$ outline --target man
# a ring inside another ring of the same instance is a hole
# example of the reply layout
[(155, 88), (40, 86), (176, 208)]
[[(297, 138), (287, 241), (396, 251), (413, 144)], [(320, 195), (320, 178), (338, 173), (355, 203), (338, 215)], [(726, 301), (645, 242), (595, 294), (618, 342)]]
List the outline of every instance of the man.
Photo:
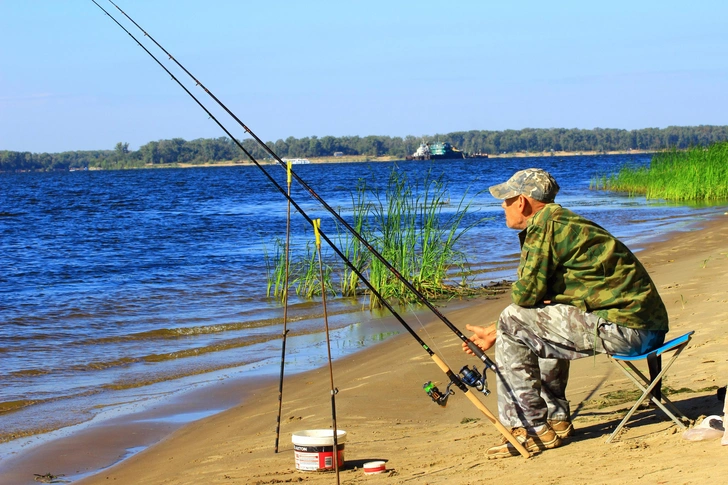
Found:
[[(495, 345), (498, 372), (498, 403), (500, 420), (531, 453), (560, 446), (562, 440), (573, 432), (568, 404), (565, 395), (570, 360), (593, 355), (597, 352), (635, 355), (650, 351), (663, 343), (668, 327), (667, 312), (654, 284), (644, 268), (627, 247), (598, 225), (553, 202), (560, 187), (549, 173), (540, 169), (528, 169), (517, 172), (506, 182), (489, 188), (491, 194), (502, 201), (507, 227), (520, 230), (521, 253), (517, 279), (512, 286), (512, 304), (502, 312), (497, 323), (488, 327), (466, 326), (475, 334), (470, 338), (484, 351)], [(519, 455), (517, 451), (506, 439), (500, 444), (487, 450), (488, 457), (497, 458)]]

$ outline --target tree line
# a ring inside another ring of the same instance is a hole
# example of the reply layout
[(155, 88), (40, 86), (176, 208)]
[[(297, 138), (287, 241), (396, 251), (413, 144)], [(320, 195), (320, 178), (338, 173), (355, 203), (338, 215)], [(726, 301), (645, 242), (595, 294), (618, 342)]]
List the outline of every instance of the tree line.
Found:
[[(649, 128), (633, 130), (595, 128), (591, 130), (558, 128), (493, 131), (476, 130), (420, 137), (359, 136), (286, 138), (266, 143), (281, 158), (327, 157), (334, 156), (366, 156), (370, 157), (389, 156), (400, 159), (412, 154), (423, 140), (448, 142), (468, 154), (483, 153), (494, 154), (523, 152), (534, 153), (557, 151), (598, 151), (660, 150), (670, 148), (684, 149), (694, 146), (705, 146), (728, 139), (728, 126), (700, 126)], [(181, 138), (153, 141), (141, 146), (138, 151), (129, 150), (129, 144), (120, 142), (111, 150), (73, 151), (57, 153), (41, 153), (0, 151), (0, 171), (64, 170), (88, 168), (111, 169), (135, 168), (147, 166), (170, 166), (178, 163), (197, 164), (242, 160), (247, 158), (235, 143), (227, 137), (186, 141)], [(250, 138), (241, 142), (245, 149), (259, 161), (271, 157)]]

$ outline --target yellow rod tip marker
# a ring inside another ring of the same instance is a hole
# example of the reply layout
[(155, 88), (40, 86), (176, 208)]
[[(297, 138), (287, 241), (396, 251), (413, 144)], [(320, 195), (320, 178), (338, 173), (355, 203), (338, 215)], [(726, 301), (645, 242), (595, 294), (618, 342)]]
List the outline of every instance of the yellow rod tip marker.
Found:
[(321, 220), (319, 219), (314, 219), (313, 221), (313, 225), (317, 247), (320, 247), (321, 243), (320, 242), (320, 224)]

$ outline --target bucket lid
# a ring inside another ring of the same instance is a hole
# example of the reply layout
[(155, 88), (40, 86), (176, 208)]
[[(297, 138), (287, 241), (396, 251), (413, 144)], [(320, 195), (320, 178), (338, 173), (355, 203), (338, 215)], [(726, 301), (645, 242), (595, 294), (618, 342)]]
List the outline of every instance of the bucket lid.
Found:
[[(333, 430), (329, 429), (316, 429), (312, 430), (304, 430), (293, 433), (292, 438), (293, 445), (308, 446), (333, 446)], [(337, 428), (337, 444), (343, 444), (346, 440), (347, 432)]]
[(386, 465), (384, 461), (371, 461), (373, 462), (368, 462), (363, 465), (363, 469), (365, 474), (374, 474), (381, 473), (386, 471)]

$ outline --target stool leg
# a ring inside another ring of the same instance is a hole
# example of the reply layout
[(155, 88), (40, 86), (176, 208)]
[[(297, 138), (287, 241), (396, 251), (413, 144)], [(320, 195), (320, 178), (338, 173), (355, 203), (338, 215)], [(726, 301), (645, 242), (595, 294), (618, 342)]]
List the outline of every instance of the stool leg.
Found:
[[(642, 395), (640, 397), (628, 412), (611, 435), (607, 438), (606, 443), (610, 443), (618, 434), (644, 400), (651, 392), (657, 382), (651, 382), (647, 388), (645, 384), (649, 383), (644, 375), (633, 365), (629, 362), (625, 362), (626, 365), (630, 367), (633, 371), (642, 378), (644, 382), (638, 380), (623, 366), (621, 362), (618, 362), (619, 366), (628, 378), (630, 378), (639, 389), (643, 391)], [(658, 405), (662, 406), (658, 400)]]
[[(681, 413), (665, 395), (661, 396), (661, 401), (664, 402), (664, 407), (659, 400), (651, 399), (661, 409), (679, 426), (684, 429), (685, 427), (678, 419), (675, 415), (676, 415), (682, 418), (686, 418), (683, 413)], [(655, 377), (661, 379), (662, 375), (664, 375), (686, 346), (683, 345), (677, 349), (677, 350), (664, 368)], [(667, 408), (669, 408), (671, 412), (668, 412)]]
[[(661, 356), (657, 356), (653, 357), (648, 357), (647, 361), (650, 377), (650, 382), (654, 381), (660, 373), (662, 369), (662, 361)], [(660, 401), (662, 397), (661, 392), (661, 378), (655, 387), (652, 392), (653, 397)]]
[[(606, 443), (610, 443), (615, 438), (643, 401), (649, 395), (651, 400), (680, 428), (685, 429), (685, 425), (675, 416), (685, 417), (667, 398), (659, 393), (661, 399), (655, 398), (655, 388), (661, 384), (661, 379), (675, 361), (686, 346), (687, 342), (677, 347), (673, 356), (663, 368), (661, 358), (659, 355), (652, 358), (653, 363), (650, 363), (651, 358), (648, 358), (648, 365), (650, 372), (650, 379), (646, 376), (635, 366), (631, 362), (614, 360), (625, 374), (643, 393), (612, 434), (607, 438)], [(643, 381), (641, 383), (635, 376), (637, 376)], [(652, 373), (659, 368), (659, 371)], [(633, 371), (628, 371), (627, 367)], [(661, 401), (665, 401), (664, 406)], [(645, 387), (646, 383), (650, 386)]]

